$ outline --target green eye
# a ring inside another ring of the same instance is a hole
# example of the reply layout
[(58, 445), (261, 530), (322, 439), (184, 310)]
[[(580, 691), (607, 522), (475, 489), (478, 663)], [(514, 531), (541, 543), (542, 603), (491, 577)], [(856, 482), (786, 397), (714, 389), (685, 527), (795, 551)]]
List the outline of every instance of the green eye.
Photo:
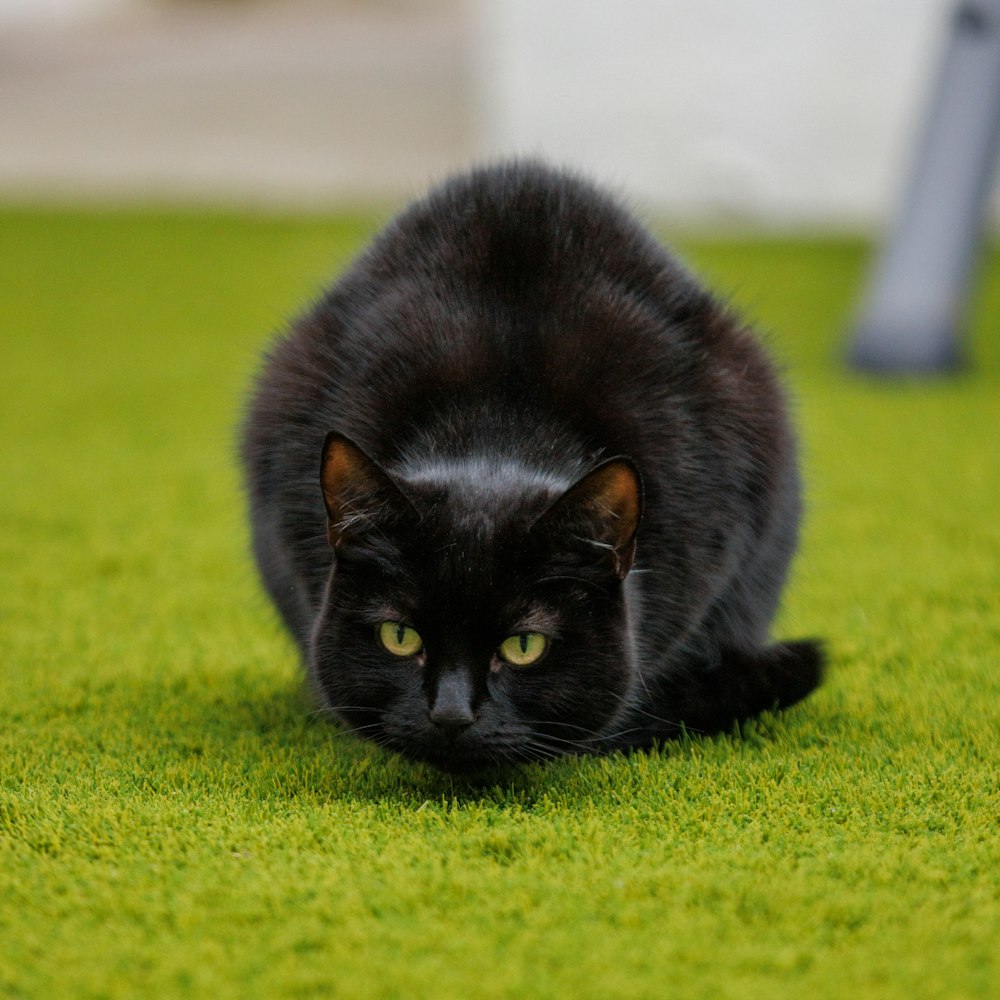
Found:
[(416, 630), (400, 622), (386, 621), (381, 624), (378, 629), (378, 636), (381, 643), (388, 652), (397, 657), (411, 657), (422, 651), (424, 641)]
[(548, 642), (545, 636), (539, 633), (525, 632), (509, 636), (501, 644), (499, 648), (500, 657), (509, 664), (516, 666), (528, 666), (539, 660), (546, 651)]

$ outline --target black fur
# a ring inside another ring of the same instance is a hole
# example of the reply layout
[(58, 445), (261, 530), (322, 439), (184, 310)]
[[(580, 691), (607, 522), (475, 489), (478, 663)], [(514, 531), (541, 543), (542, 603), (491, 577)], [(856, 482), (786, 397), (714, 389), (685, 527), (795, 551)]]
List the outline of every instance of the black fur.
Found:
[[(814, 641), (769, 645), (769, 629), (796, 543), (801, 501), (794, 440), (775, 373), (752, 334), (613, 201), (586, 182), (537, 164), (512, 163), (456, 177), (404, 211), (270, 353), (254, 390), (243, 445), (255, 554), (265, 585), (294, 636), (322, 704), (361, 735), (448, 769), (476, 768), (492, 761), (541, 759), (565, 752), (646, 745), (682, 731), (718, 731), (764, 710), (794, 704), (820, 683), (823, 656)], [(533, 666), (516, 668), (497, 659), (498, 643), (516, 631), (537, 631), (551, 638), (547, 654)], [(395, 659), (375, 639), (380, 620), (404, 620), (424, 637), (420, 656)]]

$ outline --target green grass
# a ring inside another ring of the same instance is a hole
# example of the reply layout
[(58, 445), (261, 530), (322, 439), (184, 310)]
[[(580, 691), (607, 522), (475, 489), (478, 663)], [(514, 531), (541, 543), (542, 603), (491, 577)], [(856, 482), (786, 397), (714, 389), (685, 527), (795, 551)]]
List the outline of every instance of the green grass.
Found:
[(560, 761), (475, 788), (334, 734), (303, 701), (294, 653), (261, 594), (250, 565), (234, 458), (234, 425), (261, 343), (353, 253), (369, 227), (367, 220), (273, 220), (160, 212), (83, 213), (21, 209), (0, 212), (0, 998), (495, 997), (693, 998), (990, 997), (998, 995), (1000, 700), (1000, 255), (991, 257), (975, 314), (974, 370), (950, 381), (880, 385), (842, 372), (839, 341), (864, 267), (864, 247), (847, 242), (690, 243), (687, 256), (766, 328), (796, 392), (807, 463), (809, 520), (778, 633), (829, 637), (833, 662), (828, 684), (808, 703), (730, 736), (670, 746), (658, 754)]

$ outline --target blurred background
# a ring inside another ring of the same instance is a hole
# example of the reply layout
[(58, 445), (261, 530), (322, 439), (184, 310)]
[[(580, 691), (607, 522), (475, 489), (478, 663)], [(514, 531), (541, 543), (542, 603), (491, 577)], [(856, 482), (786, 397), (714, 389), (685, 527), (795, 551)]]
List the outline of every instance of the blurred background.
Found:
[(864, 232), (879, 227), (891, 216), (945, 36), (950, 0), (844, 0), (834, 5), (793, 0), (453, 0), (0, 0), (0, 199), (147, 199), (285, 208), (397, 203), (454, 168), (498, 154), (539, 153), (584, 169), (670, 221), (695, 227)]
[[(965, 0), (967, 42), (980, 20), (990, 29), (983, 71), (953, 104), (982, 125), (977, 146), (946, 127), (923, 200), (905, 196), (959, 0), (0, 0), (0, 993), (4, 998), (338, 996), (356, 981), (373, 996), (460, 996), (478, 992), (562, 996), (684, 995), (995, 999), (997, 978), (996, 777), (1000, 772), (1000, 448), (1000, 245), (978, 254), (978, 288), (964, 312), (966, 275), (989, 187), (1000, 94), (1000, 0)], [(828, 639), (832, 666), (823, 690), (784, 720), (656, 757), (566, 766), (471, 797), (330, 735), (301, 698), (296, 653), (260, 589), (251, 561), (237, 457), (238, 428), (263, 346), (341, 271), (390, 211), (454, 168), (511, 153), (544, 154), (612, 184), (765, 339), (786, 374), (802, 448), (807, 511), (801, 548), (775, 634)], [(948, 379), (872, 379), (895, 351), (905, 371), (955, 371)], [(901, 267), (872, 267), (899, 233), (921, 235)], [(879, 324), (856, 321), (868, 275), (882, 273), (893, 296), (867, 295)], [(923, 326), (930, 349), (914, 360), (899, 346)], [(849, 364), (848, 343), (874, 344), (874, 364)], [(933, 208), (908, 229), (897, 221), (911, 201)], [(953, 366), (957, 326), (967, 364)]]

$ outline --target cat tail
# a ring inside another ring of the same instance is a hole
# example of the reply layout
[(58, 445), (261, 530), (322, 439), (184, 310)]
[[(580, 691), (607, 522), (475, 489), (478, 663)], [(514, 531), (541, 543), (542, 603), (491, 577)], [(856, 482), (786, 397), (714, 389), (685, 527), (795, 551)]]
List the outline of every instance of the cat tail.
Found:
[(655, 742), (679, 738), (687, 734), (711, 734), (729, 731), (735, 723), (743, 722), (764, 712), (788, 708), (808, 696), (822, 681), (826, 660), (822, 643), (816, 640), (799, 640), (748, 650), (723, 648), (709, 661), (692, 657), (665, 676), (660, 676), (652, 688), (647, 688), (645, 703), (631, 713), (631, 726), (608, 738), (604, 746), (610, 749), (648, 746)]
[(672, 691), (665, 691), (671, 716), (679, 719), (687, 730), (708, 733), (728, 730), (733, 723), (745, 721), (764, 712), (785, 709), (801, 701), (820, 685), (825, 670), (826, 658), (822, 643), (816, 640), (798, 640), (750, 650), (723, 648), (716, 663), (689, 669), (677, 678)]

